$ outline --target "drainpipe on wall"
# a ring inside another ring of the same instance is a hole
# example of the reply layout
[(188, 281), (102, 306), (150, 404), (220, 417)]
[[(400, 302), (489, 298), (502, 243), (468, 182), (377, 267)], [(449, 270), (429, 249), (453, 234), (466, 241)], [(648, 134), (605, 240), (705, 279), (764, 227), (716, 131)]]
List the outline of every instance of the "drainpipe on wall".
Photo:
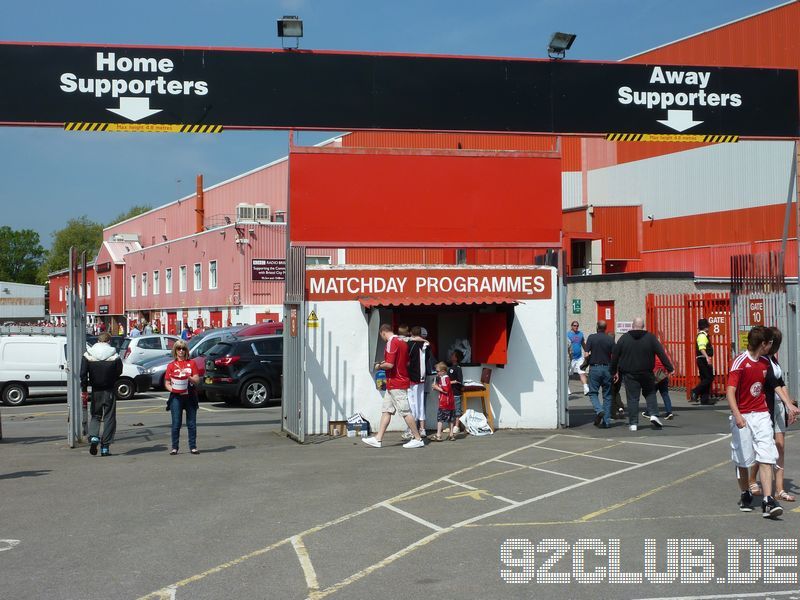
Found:
[(204, 204), (203, 181), (203, 174), (198, 174), (196, 181), (196, 193), (197, 199), (195, 211), (196, 213), (196, 233), (201, 233), (204, 229)]

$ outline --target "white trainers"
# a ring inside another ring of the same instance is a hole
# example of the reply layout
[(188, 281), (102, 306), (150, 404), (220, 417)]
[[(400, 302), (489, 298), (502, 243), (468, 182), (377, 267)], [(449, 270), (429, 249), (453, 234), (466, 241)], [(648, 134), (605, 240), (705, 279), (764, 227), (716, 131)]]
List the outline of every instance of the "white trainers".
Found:
[(378, 440), (374, 437), (370, 437), (366, 438), (362, 438), (362, 442), (370, 446), (377, 448), (381, 448), (382, 444), (382, 442)]
[(632, 432), (636, 432), (638, 430), (638, 426), (635, 424), (633, 424), (629, 426), (629, 430)]
[(453, 435), (458, 435), (456, 434), (460, 433), (460, 430), (458, 426), (454, 426), (452, 431)]
[[(405, 448), (419, 448), (424, 447), (424, 443), (421, 439), (417, 440), (418, 439), (413, 439), (402, 445)], [(380, 444), (380, 442), (377, 443)]]
[(413, 437), (411, 432), (410, 429), (407, 429), (402, 433), (401, 438), (404, 440), (409, 440)]
[(583, 391), (584, 395), (588, 395), (589, 393), (589, 387), (588, 385), (584, 385), (583, 387)]
[(419, 432), (421, 438), (425, 438), (427, 437), (427, 433), (425, 429), (420, 429)]

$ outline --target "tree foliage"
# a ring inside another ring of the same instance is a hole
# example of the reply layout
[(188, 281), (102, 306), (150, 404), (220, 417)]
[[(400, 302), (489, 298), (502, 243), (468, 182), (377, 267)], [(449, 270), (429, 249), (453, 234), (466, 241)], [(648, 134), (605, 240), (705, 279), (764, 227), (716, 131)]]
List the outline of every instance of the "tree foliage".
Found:
[(153, 208), (149, 205), (136, 205), (127, 211), (119, 215), (111, 221), (109, 223), (107, 226), (111, 226), (146, 212)]
[(44, 260), (46, 253), (45, 249), (41, 246), (39, 235), (36, 231), (29, 229), (13, 230), (8, 226), (1, 226), (0, 231), (0, 280), (19, 283), (38, 284), (44, 283), (38, 278), (38, 272)]
[(69, 219), (65, 227), (53, 233), (53, 244), (42, 270), (46, 280), (46, 274), (55, 271), (61, 270), (69, 267), (69, 248), (75, 246), (79, 257), (82, 252), (86, 251), (87, 262), (94, 260), (102, 243), (102, 234), (103, 228), (102, 224), (94, 222), (84, 215), (78, 218)]

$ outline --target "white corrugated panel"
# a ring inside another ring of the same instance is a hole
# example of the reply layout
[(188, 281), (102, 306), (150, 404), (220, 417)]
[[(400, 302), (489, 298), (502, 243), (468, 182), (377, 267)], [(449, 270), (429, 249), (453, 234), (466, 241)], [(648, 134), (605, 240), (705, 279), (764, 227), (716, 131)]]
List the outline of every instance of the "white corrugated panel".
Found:
[(582, 206), (582, 172), (562, 172), (562, 209), (574, 208)]
[(13, 283), (15, 282), (0, 282), (0, 320), (12, 318), (43, 319), (45, 314), (44, 297), (44, 286), (40, 285)]
[(590, 171), (588, 175), (588, 195), (590, 205), (642, 205), (644, 214), (653, 214), (656, 219), (770, 205), (785, 202), (788, 194), (791, 164), (794, 159), (792, 142), (774, 141), (755, 141), (710, 146)]

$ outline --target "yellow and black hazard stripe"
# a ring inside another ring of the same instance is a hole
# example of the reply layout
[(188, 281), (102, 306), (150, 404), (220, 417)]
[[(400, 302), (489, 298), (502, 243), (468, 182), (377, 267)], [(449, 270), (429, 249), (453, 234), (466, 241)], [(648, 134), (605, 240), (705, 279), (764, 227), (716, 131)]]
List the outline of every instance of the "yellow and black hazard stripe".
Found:
[(69, 122), (64, 124), (64, 129), (68, 131), (89, 131), (93, 132), (97, 131), (110, 132), (154, 132), (158, 133), (162, 132), (171, 133), (220, 133), (224, 130), (222, 125), (196, 125), (174, 124), (152, 124), (130, 123), (103, 123), (81, 122)]
[(610, 141), (625, 142), (675, 142), (708, 143), (712, 144), (721, 143), (736, 143), (740, 140), (738, 135), (707, 135), (685, 134), (646, 134), (624, 133), (611, 133), (606, 135), (606, 140)]

